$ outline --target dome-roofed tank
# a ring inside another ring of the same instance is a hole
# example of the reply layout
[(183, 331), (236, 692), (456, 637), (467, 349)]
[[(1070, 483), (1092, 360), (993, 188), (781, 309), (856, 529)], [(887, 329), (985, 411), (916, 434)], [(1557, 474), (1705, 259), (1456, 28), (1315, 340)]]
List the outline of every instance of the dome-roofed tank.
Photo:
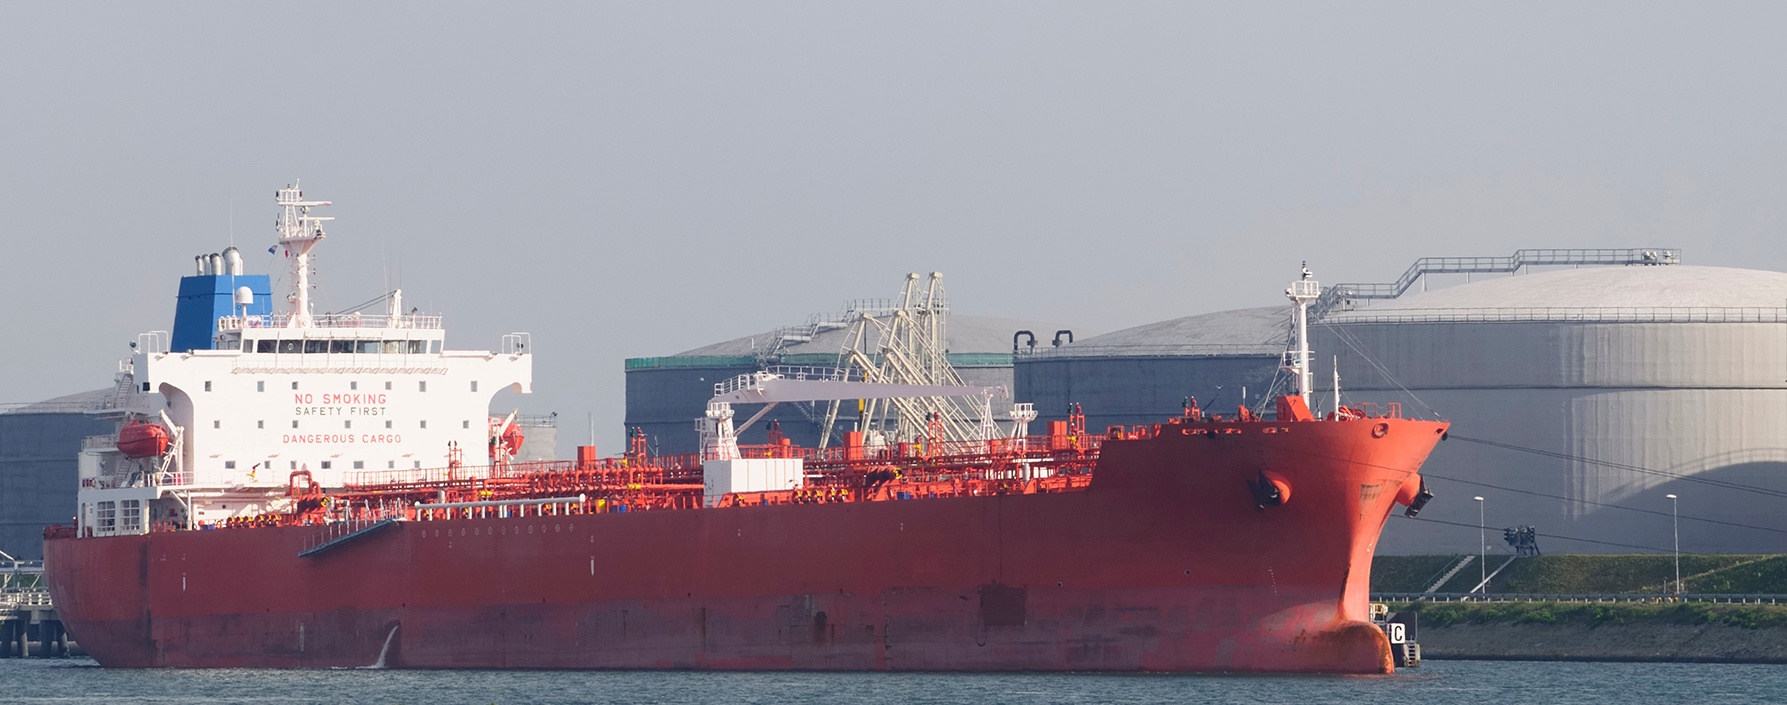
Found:
[[(1787, 526), (1774, 493), (1787, 488), (1787, 274), (1736, 268), (1673, 265), (1581, 268), (1499, 277), (1362, 305), (1328, 314), (1313, 330), (1319, 380), (1329, 379), (1330, 360), (1337, 356), (1344, 400), (1401, 403), (1406, 414), (1443, 416), (1453, 422), (1451, 442), (1442, 444), (1423, 473), (1439, 496), (1420, 517), (1439, 522), (1393, 522), (1380, 545), (1385, 552), (1468, 552), (1476, 548), (1478, 509), (1471, 496), (1485, 496), (1484, 514), (1490, 530), (1532, 524), (1549, 550), (1589, 552), (1671, 548), (1670, 494), (1679, 495), (1684, 551), (1773, 552)], [(1697, 523), (1689, 517), (1712, 518), (1745, 526)]]
[(1286, 346), (1290, 307), (1272, 306), (1201, 314), (1143, 325), (1087, 338), (1069, 344), (1020, 351), (1013, 366), (1017, 400), (1034, 402), (1041, 422), (1066, 419), (1069, 404), (1080, 403), (1086, 415), (1088, 427), (1096, 431), (1111, 425), (1152, 424), (1180, 413), (1187, 397), (1195, 396), (1201, 406), (1231, 414), (1243, 401), (1243, 392), (1254, 402), (1267, 392)]

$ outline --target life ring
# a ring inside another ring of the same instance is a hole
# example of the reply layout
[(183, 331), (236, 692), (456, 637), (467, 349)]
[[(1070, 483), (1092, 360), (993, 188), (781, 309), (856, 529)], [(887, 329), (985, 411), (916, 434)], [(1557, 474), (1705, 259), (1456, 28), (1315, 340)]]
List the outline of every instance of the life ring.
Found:
[(1373, 438), (1381, 438), (1388, 434), (1389, 428), (1389, 424), (1381, 422), (1373, 427), (1371, 434)]

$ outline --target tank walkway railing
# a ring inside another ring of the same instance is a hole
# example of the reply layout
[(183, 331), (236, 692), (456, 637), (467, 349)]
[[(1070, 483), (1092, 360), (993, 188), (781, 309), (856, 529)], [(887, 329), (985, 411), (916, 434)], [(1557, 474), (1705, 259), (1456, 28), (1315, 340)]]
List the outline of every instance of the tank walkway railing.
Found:
[(1663, 603), (1676, 602), (1750, 604), (1787, 604), (1787, 595), (1777, 594), (1657, 593), (1590, 593), (1568, 594), (1518, 593), (1484, 594), (1478, 593), (1423, 593), (1386, 592), (1370, 594), (1371, 602), (1482, 602), (1499, 603), (1532, 602), (1605, 603)]
[(1277, 357), (1283, 354), (1285, 345), (1281, 341), (1256, 344), (1147, 344), (1124, 345), (1072, 344), (1055, 347), (1020, 350), (1015, 357), (1028, 360), (1059, 358), (1137, 357)]
[(1312, 319), (1319, 319), (1340, 303), (1356, 299), (1397, 299), (1426, 274), (1512, 273), (1529, 266), (1558, 265), (1663, 265), (1680, 263), (1680, 250), (1675, 248), (1626, 248), (1622, 249), (1522, 249), (1507, 257), (1431, 257), (1419, 259), (1394, 283), (1344, 283), (1329, 287), (1318, 300), (1311, 305), (1309, 313)]
[(1326, 320), (1327, 324), (1438, 322), (1568, 322), (1587, 323), (1602, 322), (1635, 323), (1776, 323), (1787, 322), (1787, 308), (1775, 307), (1512, 307), (1508, 308), (1442, 308), (1404, 309), (1375, 314), (1369, 311), (1339, 313)]

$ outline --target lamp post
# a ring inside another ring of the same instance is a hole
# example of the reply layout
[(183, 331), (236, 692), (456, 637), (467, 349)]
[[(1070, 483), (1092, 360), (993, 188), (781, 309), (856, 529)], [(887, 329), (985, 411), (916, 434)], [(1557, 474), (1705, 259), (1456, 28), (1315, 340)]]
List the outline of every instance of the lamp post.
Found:
[(1486, 524), (1484, 518), (1484, 506), (1485, 497), (1475, 495), (1474, 500), (1479, 504), (1479, 526), (1480, 532), (1479, 543), (1480, 587), (1486, 594), (1487, 590), (1486, 582), (1487, 578), (1486, 571)]
[(1673, 537), (1674, 569), (1675, 577), (1674, 594), (1680, 595), (1682, 588), (1681, 577), (1680, 573), (1679, 528), (1678, 497), (1672, 493), (1665, 496), (1671, 500), (1672, 508), (1672, 527)]

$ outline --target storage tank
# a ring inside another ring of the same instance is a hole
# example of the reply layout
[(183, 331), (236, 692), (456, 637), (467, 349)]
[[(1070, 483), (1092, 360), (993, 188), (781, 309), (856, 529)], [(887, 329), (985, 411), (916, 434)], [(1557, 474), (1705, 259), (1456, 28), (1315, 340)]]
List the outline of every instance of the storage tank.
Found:
[(1066, 419), (1069, 405), (1079, 403), (1093, 432), (1113, 425), (1153, 424), (1180, 414), (1187, 397), (1195, 397), (1200, 406), (1218, 413), (1233, 414), (1244, 398), (1255, 403), (1268, 392), (1286, 346), (1290, 309), (1288, 305), (1206, 313), (1130, 328), (1062, 345), (1019, 349), (1013, 370), (1017, 399), (1034, 403), (1041, 422)]
[(1672, 548), (1671, 494), (1678, 495), (1682, 552), (1778, 552), (1787, 530), (1787, 372), (1787, 274), (1744, 269), (1675, 265), (1581, 268), (1508, 276), (1413, 294), (1327, 314), (1313, 329), (1320, 408), (1328, 409), (1330, 369), (1337, 355), (1344, 400), (1401, 403), (1404, 415), (1447, 417), (1454, 426), (1424, 470), (1436, 498), (1416, 521), (1393, 519), (1379, 550), (1394, 553), (1475, 553), (1479, 536), (1479, 495), (1492, 553), (1506, 553), (1500, 529), (1530, 524), (1538, 529), (1542, 551), (1621, 552)]

